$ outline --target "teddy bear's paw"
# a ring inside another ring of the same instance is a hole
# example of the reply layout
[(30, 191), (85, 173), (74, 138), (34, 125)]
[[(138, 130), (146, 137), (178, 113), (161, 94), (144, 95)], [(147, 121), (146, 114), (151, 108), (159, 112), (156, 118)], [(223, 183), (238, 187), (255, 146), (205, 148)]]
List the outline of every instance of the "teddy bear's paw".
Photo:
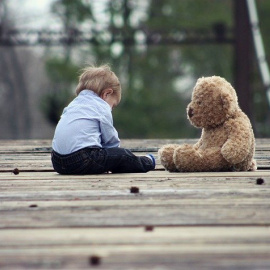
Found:
[(186, 145), (182, 145), (175, 149), (173, 157), (174, 163), (176, 167), (179, 171), (196, 171), (196, 168), (195, 168), (201, 157), (200, 156), (198, 152), (194, 149), (193, 145), (192, 145), (184, 144)]
[(255, 159), (253, 159), (249, 161), (247, 160), (241, 163), (233, 165), (232, 168), (233, 171), (256, 171), (257, 169), (257, 163)]
[[(237, 164), (241, 162), (245, 159), (245, 153), (243, 153), (239, 151), (237, 151), (238, 149), (237, 145), (235, 147), (234, 145), (230, 145), (226, 143), (226, 144), (223, 145), (221, 149), (221, 153), (223, 157), (228, 163), (233, 164)], [(241, 143), (237, 144), (239, 145), (241, 145)]]
[(251, 165), (249, 171), (256, 171), (257, 169), (257, 163), (255, 159), (253, 159), (251, 163)]
[(165, 145), (159, 149), (158, 154), (158, 156), (160, 160), (162, 165), (163, 165), (165, 169), (171, 172), (177, 171), (177, 170), (173, 161), (173, 155), (175, 148), (176, 148), (180, 145), (174, 144), (167, 144), (169, 145)]

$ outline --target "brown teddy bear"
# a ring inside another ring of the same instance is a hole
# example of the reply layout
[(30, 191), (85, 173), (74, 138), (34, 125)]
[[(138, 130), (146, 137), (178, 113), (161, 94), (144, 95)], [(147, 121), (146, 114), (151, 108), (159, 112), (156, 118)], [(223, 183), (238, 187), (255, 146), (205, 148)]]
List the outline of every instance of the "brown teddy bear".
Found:
[(189, 144), (177, 145), (179, 144), (168, 144), (159, 149), (158, 154), (162, 164), (166, 170), (173, 172), (176, 171), (184, 172), (215, 171), (243, 171), (256, 170), (256, 162), (253, 158), (255, 150), (255, 140), (251, 124), (247, 116), (239, 107), (236, 93), (233, 87), (223, 78), (216, 76), (210, 77), (203, 77), (198, 80), (193, 90), (192, 99), (187, 108), (187, 112), (188, 118), (192, 125), (202, 129), (201, 137), (197, 143), (193, 145)]

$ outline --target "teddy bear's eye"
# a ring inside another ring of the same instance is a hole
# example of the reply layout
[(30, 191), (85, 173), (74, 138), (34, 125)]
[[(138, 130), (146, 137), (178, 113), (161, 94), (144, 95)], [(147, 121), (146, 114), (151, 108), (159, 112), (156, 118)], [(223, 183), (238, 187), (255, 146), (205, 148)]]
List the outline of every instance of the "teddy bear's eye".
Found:
[(198, 106), (202, 105), (202, 102), (200, 101), (195, 102), (198, 104), (196, 105), (200, 105)]

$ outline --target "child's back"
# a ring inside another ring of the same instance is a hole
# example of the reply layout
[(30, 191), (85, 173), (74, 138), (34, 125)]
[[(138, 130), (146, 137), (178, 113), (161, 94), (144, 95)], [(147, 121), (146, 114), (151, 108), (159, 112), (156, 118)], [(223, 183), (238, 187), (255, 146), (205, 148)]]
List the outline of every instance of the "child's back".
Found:
[(60, 154), (66, 155), (76, 151), (85, 147), (118, 147), (120, 142), (117, 132), (113, 126), (113, 121), (110, 106), (94, 92), (89, 90), (83, 90), (64, 110), (60, 120), (56, 128), (52, 146), (54, 150)]

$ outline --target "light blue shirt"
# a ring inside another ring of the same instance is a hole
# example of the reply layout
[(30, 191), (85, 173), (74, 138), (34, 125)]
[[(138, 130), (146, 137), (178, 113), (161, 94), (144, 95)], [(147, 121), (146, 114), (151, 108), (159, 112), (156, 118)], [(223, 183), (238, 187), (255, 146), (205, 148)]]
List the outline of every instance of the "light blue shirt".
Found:
[(69, 154), (86, 147), (95, 146), (104, 148), (119, 147), (120, 141), (116, 130), (113, 125), (113, 120), (110, 105), (97, 95), (97, 94), (90, 90), (82, 90), (79, 94), (63, 111), (61, 118), (57, 125), (52, 143), (53, 150), (60, 154)]

